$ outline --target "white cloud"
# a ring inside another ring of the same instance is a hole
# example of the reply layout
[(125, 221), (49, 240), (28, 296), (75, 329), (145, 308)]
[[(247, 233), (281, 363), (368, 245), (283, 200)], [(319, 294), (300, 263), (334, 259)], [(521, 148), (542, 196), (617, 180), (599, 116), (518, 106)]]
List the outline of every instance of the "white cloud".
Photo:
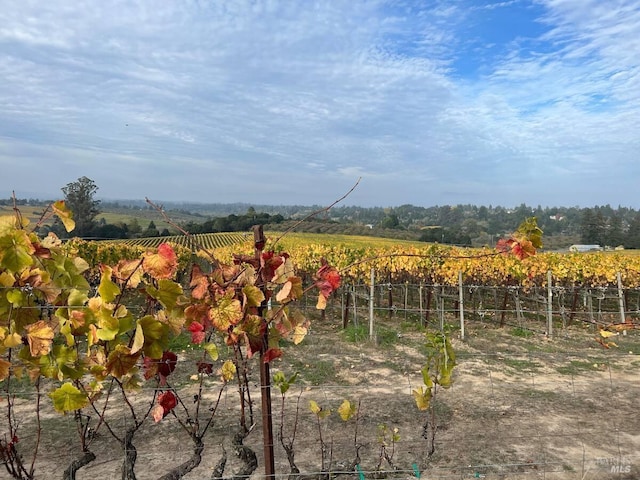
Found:
[[(640, 122), (640, 1), (560, 0), (477, 2), (468, 0), (421, 3), (388, 1), (228, 1), (200, 3), (194, 1), (34, 2), (11, 0), (0, 12), (0, 164), (2, 190), (33, 188), (33, 176), (20, 175), (21, 165), (50, 166), (55, 173), (44, 176), (38, 188), (55, 191), (82, 174), (95, 179), (102, 195), (209, 201), (251, 201), (259, 203), (323, 203), (336, 197), (361, 175), (361, 198), (379, 205), (405, 203), (546, 203), (540, 192), (552, 185), (576, 185), (575, 192), (584, 191), (579, 201), (590, 205), (594, 197), (588, 193), (596, 181), (608, 203), (640, 202), (640, 197), (618, 198), (634, 172)], [(539, 38), (523, 38), (515, 31), (508, 42), (484, 39), (482, 28), (469, 34), (468, 25), (490, 29), (492, 15), (520, 8), (540, 16), (531, 20), (546, 27)], [(457, 68), (465, 58), (481, 64), (469, 76)], [(614, 165), (625, 179), (619, 183), (602, 165)]]

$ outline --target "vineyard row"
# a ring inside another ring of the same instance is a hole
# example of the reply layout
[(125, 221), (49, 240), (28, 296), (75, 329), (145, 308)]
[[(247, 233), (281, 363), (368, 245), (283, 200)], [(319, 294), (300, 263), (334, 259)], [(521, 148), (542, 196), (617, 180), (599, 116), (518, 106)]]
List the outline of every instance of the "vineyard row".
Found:
[[(376, 246), (373, 238), (371, 246), (310, 243), (286, 237), (273, 248), (277, 251), (287, 250), (300, 274), (310, 277), (319, 269), (319, 259), (324, 259), (339, 270), (346, 281), (369, 283), (371, 268), (376, 271), (375, 283), (406, 282), (457, 286), (460, 274), (465, 285), (518, 286), (525, 288), (546, 287), (550, 273), (553, 287), (617, 287), (619, 275), (624, 288), (640, 288), (640, 256), (627, 252), (565, 253), (547, 252), (522, 260), (486, 249), (467, 249), (428, 244), (423, 247), (403, 246)], [(193, 237), (205, 251), (188, 246), (188, 237), (178, 237), (183, 243), (173, 243), (180, 260), (181, 273), (185, 276), (195, 253), (205, 262), (213, 255), (223, 263), (232, 263), (234, 254), (253, 254), (253, 243), (241, 233), (225, 234), (204, 234)], [(119, 259), (136, 259), (141, 252), (154, 247), (152, 238), (147, 245), (140, 239), (136, 241), (100, 242), (87, 242), (76, 240), (69, 242), (90, 265), (115, 264)]]

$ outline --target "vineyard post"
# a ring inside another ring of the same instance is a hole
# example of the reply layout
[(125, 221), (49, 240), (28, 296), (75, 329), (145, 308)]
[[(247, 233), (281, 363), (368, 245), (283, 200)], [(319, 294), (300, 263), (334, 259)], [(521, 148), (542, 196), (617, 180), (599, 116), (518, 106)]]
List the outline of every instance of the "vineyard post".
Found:
[[(624, 324), (626, 320), (625, 317), (625, 312), (624, 291), (622, 283), (621, 274), (619, 271), (616, 273), (617, 277), (618, 291), (618, 296), (620, 315), (620, 322)], [(624, 330), (622, 334), (626, 334), (626, 330)]]
[(440, 329), (442, 331), (444, 330), (445, 318), (445, 310), (446, 306), (445, 301), (445, 295), (444, 286), (442, 286), (439, 294), (437, 298), (437, 303), (439, 311)]
[(351, 294), (353, 298), (352, 297), (353, 303), (353, 317), (354, 325), (356, 328), (358, 324), (357, 319), (357, 293), (355, 281), (352, 286)]
[(423, 310), (423, 286), (422, 282), (420, 282), (419, 289), (419, 315), (422, 326)]
[(406, 321), (408, 313), (408, 298), (409, 286), (409, 282), (405, 280), (405, 289), (404, 294), (405, 292), (404, 299), (404, 317)]
[(374, 340), (374, 307), (375, 285), (375, 270), (372, 266), (370, 274), (370, 284), (369, 307), (369, 336), (370, 340)]
[(428, 325), (429, 321), (430, 312), (433, 293), (433, 286), (429, 285), (427, 288), (427, 295), (425, 311), (424, 319), (424, 323), (420, 324), (423, 325), (421, 326)]
[(346, 329), (348, 325), (349, 307), (350, 294), (348, 287), (344, 287), (342, 294), (342, 329)]
[[(265, 478), (270, 479), (275, 478), (275, 466), (272, 415), (270, 368), (264, 356), (268, 348), (268, 326), (264, 317), (264, 309), (266, 306), (266, 299), (259, 309), (259, 314), (264, 324), (263, 342), (260, 354), (260, 371), (261, 393), (262, 418), (263, 434), (263, 448), (265, 467)], [(253, 226), (255, 258), (259, 261), (266, 242), (262, 224)], [(266, 289), (266, 285), (264, 283), (261, 288)]]
[(461, 340), (465, 340), (465, 332), (464, 309), (464, 296), (463, 281), (462, 272), (460, 269), (458, 273), (459, 289), (459, 308), (460, 322), (461, 336)]
[(388, 315), (389, 319), (391, 319), (393, 315), (393, 296), (392, 277), (391, 272), (389, 272), (388, 275)]
[(550, 338), (553, 334), (553, 301), (552, 278), (552, 273), (549, 269), (547, 272), (547, 330), (547, 334)]

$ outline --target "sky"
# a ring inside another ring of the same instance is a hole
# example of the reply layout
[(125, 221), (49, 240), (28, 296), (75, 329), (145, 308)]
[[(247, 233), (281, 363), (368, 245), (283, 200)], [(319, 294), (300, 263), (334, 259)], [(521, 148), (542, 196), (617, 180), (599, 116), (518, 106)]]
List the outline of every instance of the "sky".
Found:
[(342, 204), (366, 206), (433, 205), (572, 206), (619, 205), (640, 209), (640, 0), (174, 0), (170, 1), (144, 0), (4, 0), (0, 15), (0, 198), (62, 198), (61, 188), (85, 175), (97, 184), (99, 198), (274, 205), (329, 205), (359, 183)]

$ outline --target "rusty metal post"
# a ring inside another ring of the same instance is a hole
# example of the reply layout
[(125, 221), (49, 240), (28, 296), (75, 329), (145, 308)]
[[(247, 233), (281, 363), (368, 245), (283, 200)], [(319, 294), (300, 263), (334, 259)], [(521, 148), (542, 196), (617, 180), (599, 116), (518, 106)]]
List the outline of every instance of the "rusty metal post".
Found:
[[(259, 309), (259, 314), (263, 319), (264, 326), (263, 343), (260, 355), (260, 374), (263, 436), (263, 450), (265, 466), (265, 479), (275, 479), (274, 437), (273, 433), (270, 372), (269, 363), (264, 361), (264, 355), (268, 348), (268, 327), (264, 318), (264, 311), (266, 307), (266, 300)], [(266, 242), (262, 225), (256, 225), (253, 227), (254, 239), (254, 248), (256, 259), (260, 260), (261, 254)], [(266, 286), (261, 282), (260, 287), (264, 290)]]

